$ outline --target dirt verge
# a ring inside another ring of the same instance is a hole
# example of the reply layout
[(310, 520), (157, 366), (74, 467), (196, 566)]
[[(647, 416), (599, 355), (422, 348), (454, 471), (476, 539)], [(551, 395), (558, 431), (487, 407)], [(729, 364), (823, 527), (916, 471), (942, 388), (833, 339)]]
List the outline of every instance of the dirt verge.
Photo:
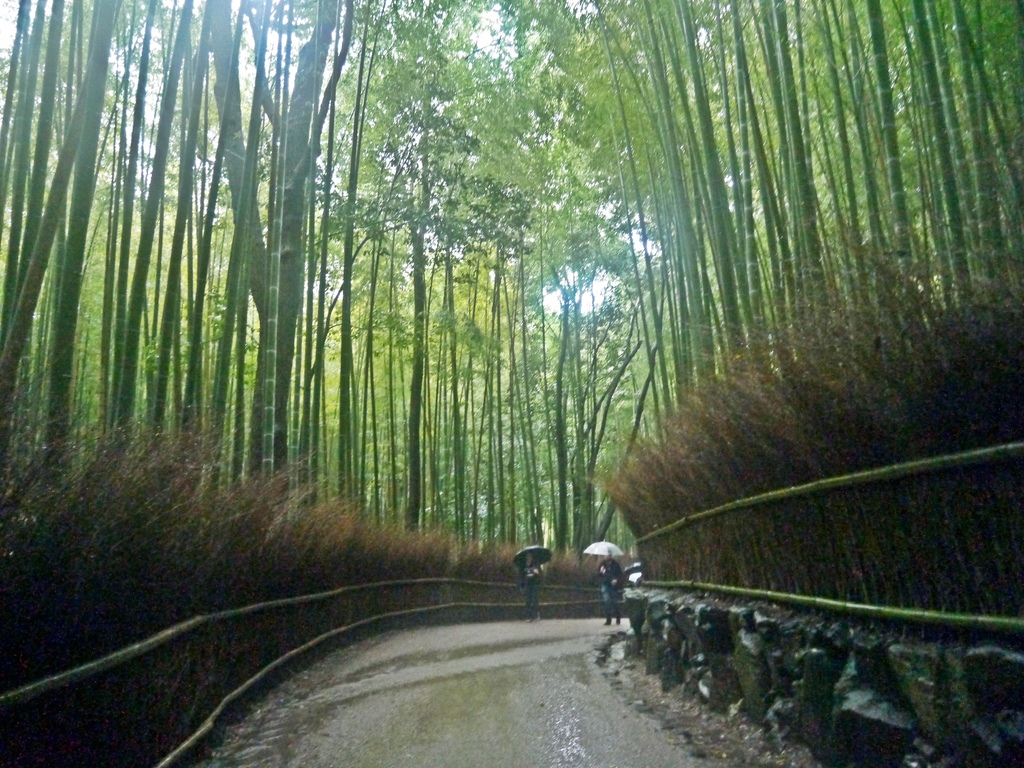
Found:
[(659, 676), (645, 674), (643, 660), (638, 657), (629, 657), (626, 652), (627, 636), (625, 631), (609, 636), (599, 649), (598, 663), (624, 705), (630, 707), (656, 720), (670, 742), (682, 745), (694, 758), (707, 761), (709, 766), (756, 766), (762, 768), (822, 768), (822, 764), (813, 757), (804, 745), (779, 740), (752, 722), (741, 712), (715, 713), (696, 698), (679, 689), (663, 692)]

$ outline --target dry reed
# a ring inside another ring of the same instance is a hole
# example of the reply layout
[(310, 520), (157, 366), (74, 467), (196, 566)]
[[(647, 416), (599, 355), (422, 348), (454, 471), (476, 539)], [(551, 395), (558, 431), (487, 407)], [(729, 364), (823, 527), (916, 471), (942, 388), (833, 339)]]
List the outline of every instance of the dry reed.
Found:
[[(723, 374), (692, 391), (665, 423), (663, 439), (638, 444), (607, 483), (608, 491), (638, 537), (693, 514), (762, 493), (899, 462), (1003, 444), (1024, 439), (1024, 302), (1014, 285), (980, 286), (956, 303), (944, 301), (919, 280), (889, 278), (879, 281), (879, 294), (870, 305), (823, 311), (815, 307), (801, 311), (780, 331), (754, 338)], [(927, 476), (870, 488), (850, 489), (743, 510), (648, 541), (640, 549), (655, 575), (925, 608), (1017, 613), (1024, 602), (1024, 553), (1019, 546), (1024, 479), (1020, 461), (995, 467)]]
[[(511, 546), (460, 547), (448, 536), (380, 527), (366, 521), (355, 507), (336, 502), (305, 505), (283, 477), (249, 480), (222, 489), (213, 480), (214, 455), (203, 439), (162, 437), (130, 441), (109, 440), (89, 450), (66, 452), (62, 463), (44, 462), (8, 481), (0, 506), (0, 690), (6, 690), (109, 652), (192, 616), (274, 599), (314, 593), (352, 584), (434, 577), (449, 577), (510, 583), (516, 579)], [(578, 568), (561, 564), (550, 581), (575, 584), (586, 580)]]

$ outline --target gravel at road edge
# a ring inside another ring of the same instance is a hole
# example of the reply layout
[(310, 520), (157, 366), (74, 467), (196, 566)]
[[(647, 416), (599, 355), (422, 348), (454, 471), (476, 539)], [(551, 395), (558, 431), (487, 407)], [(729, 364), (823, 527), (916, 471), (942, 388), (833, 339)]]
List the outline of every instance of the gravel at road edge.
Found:
[(665, 732), (667, 740), (684, 746), (694, 758), (706, 761), (708, 765), (725, 768), (752, 766), (763, 768), (822, 768), (822, 764), (813, 757), (805, 746), (791, 742), (777, 743), (762, 729), (753, 723), (743, 713), (723, 714), (714, 712), (695, 698), (678, 689), (663, 693), (659, 676), (645, 674), (643, 658), (629, 657), (624, 653), (627, 636), (624, 631), (607, 637), (598, 652), (598, 664), (623, 703), (654, 719)]

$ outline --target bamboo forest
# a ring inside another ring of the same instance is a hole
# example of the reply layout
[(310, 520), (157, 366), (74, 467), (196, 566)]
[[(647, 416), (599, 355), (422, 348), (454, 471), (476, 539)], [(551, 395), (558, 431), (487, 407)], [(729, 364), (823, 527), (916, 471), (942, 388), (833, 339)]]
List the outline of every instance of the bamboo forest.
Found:
[(1024, 0), (21, 0), (0, 10), (0, 466), (28, 465), (44, 453), (70, 463), (88, 446), (114, 434), (203, 434), (215, 445), (217, 484), (277, 472), (314, 497), (354, 499), (368, 519), (405, 528), (448, 532), (462, 541), (547, 542), (562, 550), (581, 547), (619, 524), (601, 482), (637, 440), (652, 437), (693, 388), (727, 372), (752, 335), (787, 330), (806, 307), (870, 306), (886, 273), (911, 274), (952, 305), (981, 285), (1016, 280), (1024, 263)]

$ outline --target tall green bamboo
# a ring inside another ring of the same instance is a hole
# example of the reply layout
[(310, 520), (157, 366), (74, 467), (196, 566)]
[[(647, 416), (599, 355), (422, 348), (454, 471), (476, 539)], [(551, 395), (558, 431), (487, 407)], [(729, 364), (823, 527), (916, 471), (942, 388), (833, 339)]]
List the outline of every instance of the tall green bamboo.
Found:
[(338, 455), (339, 489), (343, 494), (351, 491), (354, 477), (355, 457), (355, 438), (353, 426), (354, 390), (354, 378), (352, 320), (353, 299), (352, 294), (352, 276), (355, 259), (356, 207), (361, 157), (362, 131), (365, 124), (367, 103), (366, 94), (370, 84), (372, 65), (367, 70), (369, 24), (364, 27), (357, 79), (355, 104), (352, 117), (352, 132), (349, 155), (349, 168), (344, 207), (342, 213), (344, 225), (341, 296), (341, 341), (339, 393), (339, 432)]
[[(254, 237), (253, 221), (257, 220), (255, 185), (262, 118), (260, 98), (266, 86), (264, 68), (269, 23), (263, 23), (256, 51), (256, 74), (242, 164), (227, 162), (229, 177), (236, 175), (236, 181), (231, 185), (235, 219), (226, 278), (224, 320), (221, 337), (218, 342), (211, 402), (213, 434), (220, 438), (226, 419), (234, 337), (245, 324), (246, 304), (244, 288), (248, 257), (256, 242), (262, 244), (262, 240)], [(238, 60), (226, 61), (215, 52), (215, 64), (218, 68), (218, 105), (221, 117), (222, 136), (234, 137), (234, 128), (240, 127), (238, 85)], [(233, 472), (240, 473), (241, 447), (236, 439), (233, 453), (234, 459)], [(219, 29), (223, 32), (224, 13), (230, 7), (225, 3), (217, 6)], [(262, 19), (270, 20), (271, 0), (266, 0)], [(237, 436), (244, 420), (236, 416), (235, 423)], [(244, 363), (244, 344), (236, 352)], [(220, 37), (215, 29), (213, 39)], [(237, 396), (235, 405), (241, 405)]]
[(880, 0), (866, 0), (873, 62), (882, 138), (893, 218), (893, 247), (898, 256), (911, 257), (911, 227), (903, 176), (891, 82), (884, 22)]
[(524, 244), (520, 241), (518, 265), (518, 280), (517, 293), (519, 297), (522, 383), (522, 394), (518, 400), (522, 413), (524, 452), (526, 457), (529, 516), (527, 524), (527, 539), (538, 542), (543, 540), (543, 518), (540, 485), (540, 468), (537, 456), (537, 429), (535, 425), (532, 394), (534, 378), (531, 374), (530, 359), (527, 346), (528, 327), (527, 318), (527, 283), (525, 267), (526, 256)]
[(566, 550), (570, 541), (570, 513), (568, 492), (569, 478), (569, 459), (567, 414), (568, 406), (567, 378), (571, 343), (571, 326), (570, 322), (572, 301), (566, 286), (561, 287), (561, 332), (559, 340), (559, 350), (555, 381), (554, 418), (554, 427), (552, 437), (557, 463), (557, 507), (555, 511), (554, 540), (555, 547), (560, 550)]
[(20, 253), (31, 254), (41, 218), (45, 194), (53, 133), (53, 123), (55, 110), (58, 103), (57, 85), (59, 72), (64, 15), (64, 0), (53, 0), (46, 42), (46, 54), (39, 96), (39, 109), (35, 134), (33, 158), (24, 218), (24, 232)]
[[(418, 199), (413, 208), (414, 218), (408, 223), (412, 245), (413, 319), (412, 366), (409, 399), (409, 409), (407, 443), (408, 447), (406, 525), (408, 530), (417, 530), (421, 523), (423, 483), (422, 432), (423, 397), (424, 393), (423, 385), (426, 362), (425, 352), (427, 320), (426, 309), (426, 249), (427, 219), (431, 195), (430, 159), (428, 155), (425, 137), (421, 137), (417, 151), (418, 176), (414, 193)], [(424, 103), (423, 114), (427, 114), (430, 105)]]
[[(71, 412), (71, 386), (78, 329), (78, 314), (82, 285), (82, 275), (97, 179), (97, 161), (101, 124), (98, 116), (85, 127), (76, 155), (74, 177), (69, 210), (69, 224), (60, 265), (60, 275), (50, 350), (49, 395), (47, 429), (47, 442), (59, 446), (69, 435)], [(92, 84), (91, 103), (99, 112), (106, 94), (106, 70), (102, 79), (96, 78)], [(44, 78), (43, 100), (55, 100), (53, 89), (57, 80), (55, 75)], [(30, 235), (35, 236), (36, 225), (30, 224), (26, 229), (26, 246)], [(46, 162), (42, 159), (33, 171), (44, 174)], [(30, 195), (30, 202), (42, 200), (42, 192)], [(29, 217), (31, 222), (41, 222), (41, 215)], [(56, 69), (56, 55), (52, 61), (47, 63)], [(59, 32), (51, 27), (51, 34)], [(46, 118), (49, 123), (52, 112)], [(48, 94), (45, 87), (52, 88)]]
[[(213, 245), (213, 236), (227, 141), (223, 133), (218, 137), (202, 229), (197, 257), (196, 280), (196, 296), (189, 319), (189, 339), (181, 422), (183, 427), (190, 427), (201, 418), (202, 382), (205, 378), (202, 365), (203, 349), (202, 342)], [(229, 70), (236, 72), (243, 26), (241, 15), (235, 24), (234, 39)], [(215, 7), (212, 3), (206, 7), (208, 12)]]
[[(266, 308), (261, 315), (261, 346), (259, 359), (262, 364), (262, 414), (254, 411), (253, 444), (256, 444), (257, 425), (255, 419), (259, 414), (259, 433), (261, 441), (261, 472), (269, 475), (275, 469), (275, 445), (278, 441), (278, 433), (285, 433), (287, 421), (279, 419), (277, 391), (281, 372), (278, 366), (278, 345), (282, 341), (279, 326), (282, 259), (285, 242), (286, 175), (290, 159), (289, 152), (301, 153), (303, 149), (299, 140), (294, 148), (290, 144), (291, 120), (282, 120), (272, 139), (278, 166), (276, 187), (272, 162), (270, 186), (278, 195), (276, 211), (272, 197), (269, 218), (272, 223), (266, 286)], [(283, 89), (283, 93), (275, 102), (282, 105), (289, 103), (291, 50), (293, 35), (294, 4), (281, 4), (281, 26), (287, 31), (284, 37), (285, 52), (282, 66), (280, 45), (275, 89)], [(288, 379), (286, 375), (280, 382), (282, 389), (287, 393)], [(287, 25), (283, 20), (286, 7), (288, 12)], [(295, 205), (294, 195), (289, 195), (289, 202)]]
[(990, 276), (994, 275), (1004, 259), (1006, 245), (999, 213), (996, 186), (995, 152), (985, 114), (984, 97), (981, 91), (975, 61), (969, 24), (962, 0), (954, 0), (952, 4), (955, 18), (954, 29), (963, 79), (970, 138), (973, 206), (977, 223), (981, 266), (985, 273)]
[(180, 327), (181, 307), (181, 264), (186, 232), (192, 212), (192, 195), (195, 160), (209, 53), (209, 40), (212, 11), (208, 4), (203, 16), (197, 52), (195, 58), (196, 65), (190, 94), (183, 110), (188, 116), (188, 122), (180, 151), (176, 211), (167, 278), (167, 287), (160, 327), (158, 357), (154, 399), (151, 417), (154, 428), (164, 428), (167, 394), (170, 375), (172, 348), (179, 337), (175, 330)]
[(926, 106), (930, 117), (931, 142), (937, 154), (937, 163), (941, 178), (942, 197), (948, 234), (949, 261), (959, 284), (965, 289), (969, 283), (970, 273), (967, 258), (967, 247), (956, 177), (956, 169), (948, 129), (942, 107), (942, 99), (932, 33), (923, 0), (912, 0), (914, 23), (919, 59), (923, 74)]
[(171, 134), (176, 107), (181, 68), (189, 45), (193, 0), (184, 1), (162, 99), (152, 162), (152, 172), (146, 204), (141, 223), (140, 236), (128, 304), (119, 359), (114, 361), (119, 370), (118, 388), (115, 394), (113, 419), (120, 426), (126, 426), (134, 416), (143, 310), (147, 293), (147, 282), (159, 218), (164, 200), (164, 186), (168, 165)]
[(461, 542), (466, 539), (466, 479), (465, 452), (462, 417), (459, 395), (460, 378), (457, 347), (459, 339), (456, 318), (454, 273), (451, 249), (446, 249), (445, 258), (445, 302), (449, 320), (448, 341), (449, 389), (452, 430), (452, 448), (453, 515), (456, 533)]
[[(861, 227), (856, 178), (853, 167), (854, 154), (848, 133), (846, 100), (844, 96), (841, 74), (842, 68), (839, 62), (833, 37), (833, 27), (829, 9), (824, 2), (818, 2), (817, 14), (822, 26), (821, 38), (825, 48), (829, 88), (833, 106), (833, 114), (839, 146), (839, 153), (842, 164), (842, 188), (844, 192), (843, 199), (837, 202), (837, 214), (840, 218), (840, 225), (845, 229), (848, 240), (856, 248), (864, 243)], [(863, 261), (859, 259), (858, 268), (863, 270)], [(860, 281), (863, 285), (864, 277), (862, 273)]]
[[(724, 342), (728, 349), (737, 343), (737, 335), (745, 317), (749, 320), (752, 313), (747, 295), (741, 296), (737, 286), (736, 261), (736, 235), (730, 213), (724, 173), (716, 141), (709, 96), (698, 51), (697, 32), (690, 2), (686, 0), (675, 4), (683, 35), (700, 131), (700, 144), (705, 170), (703, 181), (707, 188), (707, 207), (709, 211), (711, 236), (719, 296), (723, 306), (726, 335)], [(727, 100), (727, 94), (721, 95)]]
[(4, 463), (11, 447), (14, 410), (11, 405), (14, 401), (21, 359), (30, 341), (32, 324), (52, 245), (58, 233), (67, 198), (72, 169), (78, 157), (80, 147), (86, 147), (82, 151), (83, 164), (89, 162), (91, 138), (98, 135), (102, 115), (111, 42), (120, 4), (118, 0), (97, 0), (96, 19), (90, 41), (88, 68), (83, 90), (77, 98), (68, 137), (61, 147), (33, 251), (26, 264), (25, 277), (0, 355), (0, 401), (9, 405), (0, 410), (0, 464)]
[[(20, 68), (23, 64), (22, 57), (30, 19), (30, 0), (20, 0), (18, 13), (15, 25), (15, 33), (10, 56), (3, 110), (0, 119), (0, 211), (7, 211), (7, 196), (10, 165), (8, 157), (11, 127), (17, 101)], [(6, 334), (6, 322), (15, 296), (17, 270), (11, 268), (12, 263), (8, 254), (4, 280), (3, 293), (0, 298), (0, 345)], [(7, 218), (0, 215), (0, 243), (3, 238), (3, 228)]]
[[(699, 289), (703, 270), (699, 256), (701, 252), (694, 227), (693, 203), (684, 176), (684, 163), (680, 152), (682, 147), (675, 116), (671, 109), (673, 102), (668, 88), (667, 71), (657, 32), (658, 26), (655, 22), (649, 0), (645, 0), (644, 8), (651, 61), (650, 73), (656, 96), (660, 137), (668, 165), (668, 173), (673, 199), (673, 215), (670, 221), (662, 217), (662, 222), (675, 233), (671, 240), (672, 258), (661, 260), (666, 279), (669, 268), (675, 272), (675, 292), (666, 294), (679, 303), (680, 309), (674, 322), (670, 323), (671, 343), (674, 351), (673, 358), (678, 363), (687, 357), (682, 351), (679, 339), (681, 332), (689, 337), (689, 348), (701, 351), (692, 359), (697, 360), (710, 349), (711, 336), (709, 318), (704, 305), (706, 298)], [(663, 346), (664, 338), (658, 333), (658, 346)], [(665, 280), (664, 290), (668, 290), (669, 281)]]
[(112, 379), (109, 383), (110, 397), (109, 419), (112, 425), (115, 418), (117, 396), (120, 388), (123, 371), (124, 346), (127, 340), (126, 332), (132, 235), (136, 231), (134, 216), (142, 138), (145, 122), (145, 107), (148, 88), (152, 33), (158, 4), (157, 0), (149, 0), (138, 67), (139, 71), (133, 107), (131, 138), (128, 149), (128, 163), (125, 174), (121, 231), (114, 302)]
[[(884, 245), (879, 186), (876, 174), (876, 161), (877, 153), (869, 134), (868, 113), (871, 104), (866, 81), (866, 66), (863, 62), (865, 50), (855, 10), (847, 4), (846, 44), (842, 49), (847, 89), (851, 95), (851, 103), (857, 136), (858, 154), (860, 158), (868, 226), (868, 242), (878, 249)], [(834, 0), (830, 0), (829, 8), (837, 30), (841, 27)]]
[[(628, 229), (632, 234), (634, 226), (629, 212), (629, 197), (634, 197), (640, 241), (640, 249), (643, 253), (646, 282), (642, 282), (633, 238), (629, 238), (629, 246), (632, 253), (637, 295), (643, 324), (645, 345), (651, 380), (654, 381), (656, 366), (660, 363), (662, 392), (669, 392), (667, 364), (665, 360), (663, 340), (663, 321), (658, 307), (657, 292), (654, 285), (654, 270), (649, 237), (641, 193), (632, 133), (624, 102), (622, 86), (618, 74), (618, 68), (609, 43), (609, 30), (603, 14), (599, 11), (603, 44), (613, 82), (619, 116), (622, 126), (624, 147), (628, 164), (630, 185), (628, 194), (625, 178), (620, 162), (617, 167)], [(652, 317), (654, 340), (651, 340), (652, 329), (648, 326), (648, 311)], [(659, 409), (657, 390), (655, 385), (655, 412)], [(660, 361), (656, 352), (662, 350)]]
[(10, 177), (12, 186), (10, 201), (11, 212), (5, 283), (5, 323), (9, 324), (25, 279), (30, 254), (22, 253), (27, 184), (29, 176), (32, 141), (32, 120), (36, 97), (39, 61), (41, 54), (45, 21), (45, 0), (38, 0), (25, 51), (25, 61), (19, 72), (17, 89), (19, 96), (14, 117), (13, 154)]

